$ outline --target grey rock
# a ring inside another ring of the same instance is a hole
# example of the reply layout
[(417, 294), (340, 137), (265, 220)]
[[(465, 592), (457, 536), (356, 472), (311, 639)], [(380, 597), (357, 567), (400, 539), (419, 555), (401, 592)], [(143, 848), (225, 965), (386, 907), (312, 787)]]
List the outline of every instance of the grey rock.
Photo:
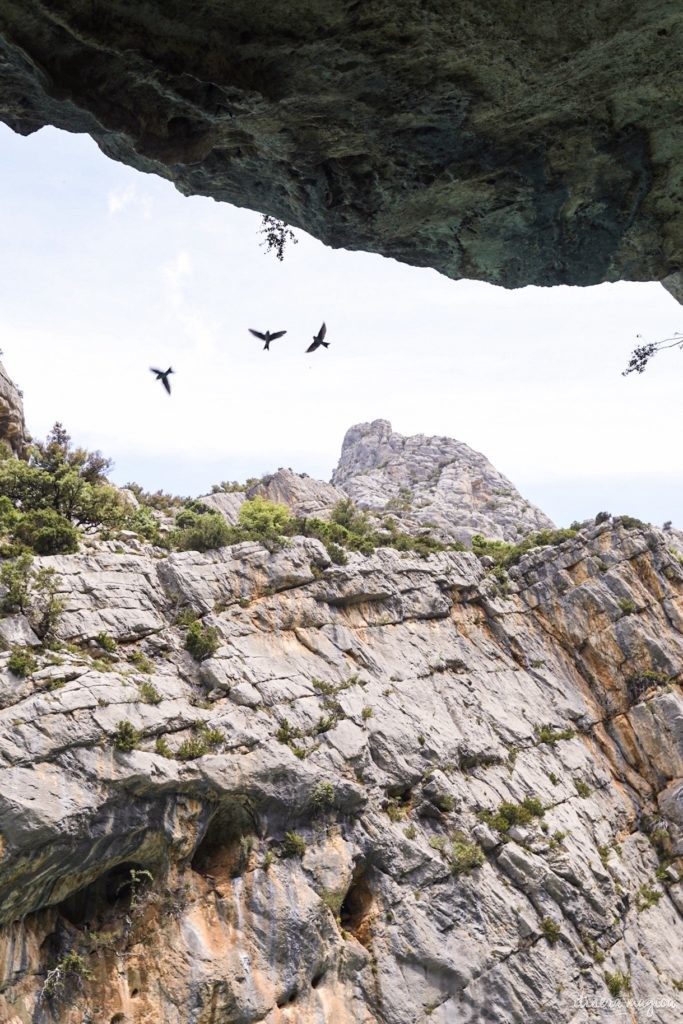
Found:
[(135, 5), (109, 0), (106, 17), (85, 0), (73, 0), (57, 15), (42, 2), (5, 5), (0, 22), (2, 121), (26, 135), (48, 124), (73, 132), (88, 132), (108, 156), (173, 181), (183, 194), (198, 194), (265, 212), (308, 231), (332, 246), (371, 251), (448, 274), (507, 286), (568, 284), (585, 285), (622, 278), (659, 281), (680, 270), (681, 206), (674, 182), (682, 158), (679, 136), (680, 11), (660, 0), (625, 18), (622, 5), (596, 5), (583, 0), (573, 7), (569, 29), (554, 6), (511, 4), (502, 14), (497, 5), (468, 1), (431, 10), (399, 0), (366, 19), (351, 0), (254, 4)]
[(496, 470), (486, 458), (463, 443), (446, 437), (403, 436), (394, 432), (388, 420), (376, 420), (351, 427), (344, 438), (340, 460), (332, 476), (332, 483), (361, 507), (394, 517), (408, 533), (426, 529), (445, 540), (469, 541), (474, 534), (515, 542), (534, 530), (554, 527), (550, 519), (522, 497), (511, 482)]

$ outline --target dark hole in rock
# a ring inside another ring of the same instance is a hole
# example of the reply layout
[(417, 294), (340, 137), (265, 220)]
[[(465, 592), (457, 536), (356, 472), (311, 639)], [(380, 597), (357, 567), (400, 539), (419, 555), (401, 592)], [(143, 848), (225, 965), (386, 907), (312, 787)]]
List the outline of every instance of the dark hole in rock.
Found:
[(110, 1020), (110, 1024), (125, 1024), (126, 1018), (124, 1013), (120, 1012), (113, 1015)]
[(139, 994), (139, 990), (138, 988), (134, 988), (131, 992), (131, 997), (137, 997)]
[(371, 939), (371, 922), (373, 915), (374, 899), (364, 872), (360, 872), (354, 879), (342, 903), (340, 910), (340, 923), (343, 929), (349, 932), (364, 946), (368, 946)]
[[(60, 914), (73, 925), (80, 927), (98, 919), (109, 909), (129, 899), (131, 895), (134, 876), (132, 872), (147, 872), (143, 866), (135, 862), (125, 862), (114, 867), (100, 876), (88, 885), (67, 897), (57, 908)], [(143, 879), (147, 879), (146, 873)]]
[(325, 975), (325, 968), (321, 967), (315, 974), (312, 978), (311, 982), (311, 986), (314, 990), (319, 986), (323, 979)]
[(292, 991), (284, 994), (278, 999), (276, 1004), (278, 1008), (282, 1008), (295, 1002), (298, 995), (298, 991), (296, 986)]
[(411, 785), (400, 784), (388, 786), (386, 791), (388, 796), (395, 802), (404, 806), (410, 804), (413, 795), (413, 791)]
[(196, 849), (191, 862), (192, 869), (204, 876), (219, 880), (238, 876), (246, 869), (251, 851), (252, 839), (247, 833), (253, 830), (253, 822), (250, 816), (239, 803), (234, 802), (221, 807), (210, 820), (205, 833)]

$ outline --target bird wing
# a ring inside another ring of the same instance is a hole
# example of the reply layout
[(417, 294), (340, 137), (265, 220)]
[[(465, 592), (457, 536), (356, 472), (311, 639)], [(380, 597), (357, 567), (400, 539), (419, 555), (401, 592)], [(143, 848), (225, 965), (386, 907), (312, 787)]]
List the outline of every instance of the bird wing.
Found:
[(309, 353), (315, 350), (319, 347), (318, 342), (317, 340), (314, 340), (312, 344), (306, 349), (306, 352)]
[(281, 331), (279, 331), (271, 334), (270, 337), (271, 341), (281, 337), (285, 335), (288, 332), (285, 330)]
[(158, 369), (154, 368), (150, 368), (150, 372), (152, 372), (161, 376), (163, 375), (163, 372)]
[(318, 336), (318, 340), (321, 341), (325, 338), (326, 334), (326, 325), (327, 324), (323, 323), (320, 329)]
[(167, 376), (163, 376), (162, 381), (163, 384), (169, 395), (171, 394), (171, 390), (170, 383)]
[(263, 333), (253, 329), (249, 329), (250, 333), (261, 340), (266, 340), (266, 335)]

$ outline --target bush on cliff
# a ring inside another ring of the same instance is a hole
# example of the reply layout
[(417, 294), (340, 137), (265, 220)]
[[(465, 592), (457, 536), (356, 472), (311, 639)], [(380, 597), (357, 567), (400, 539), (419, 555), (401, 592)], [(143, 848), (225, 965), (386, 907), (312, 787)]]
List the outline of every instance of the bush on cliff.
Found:
[(125, 523), (127, 507), (117, 490), (106, 481), (106, 474), (112, 463), (98, 452), (91, 452), (79, 447), (74, 448), (70, 437), (61, 424), (56, 423), (44, 442), (35, 443), (29, 450), (26, 460), (6, 458), (0, 461), (0, 529), (6, 542), (18, 548), (23, 545), (40, 554), (49, 554), (76, 550), (75, 526), (111, 528)]
[(78, 532), (68, 519), (54, 510), (49, 508), (32, 510), (20, 518), (14, 533), (15, 539), (40, 555), (50, 555), (66, 553), (72, 553), (78, 550)]

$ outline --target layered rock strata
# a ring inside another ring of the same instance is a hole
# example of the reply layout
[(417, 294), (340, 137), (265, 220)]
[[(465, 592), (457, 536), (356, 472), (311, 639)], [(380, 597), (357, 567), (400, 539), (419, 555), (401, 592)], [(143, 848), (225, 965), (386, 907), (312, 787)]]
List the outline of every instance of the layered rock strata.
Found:
[[(321, 543), (300, 537), (273, 554), (254, 542), (207, 553), (168, 554), (133, 541), (92, 541), (77, 555), (41, 559), (55, 570), (65, 610), (58, 625), (63, 649), (39, 654), (37, 670), (22, 681), (3, 667), (0, 676), (0, 1018), (10, 1024), (155, 1023), (400, 1024), (500, 1021), (529, 1024), (683, 1020), (683, 883), (683, 739), (680, 684), (683, 659), (683, 559), (674, 534), (603, 523), (558, 546), (529, 552), (503, 581), (470, 552), (435, 554), (425, 560), (386, 549), (333, 567)], [(217, 632), (220, 646), (200, 664), (184, 647), (189, 610)], [(134, 750), (115, 748), (122, 721), (135, 730)], [(187, 760), (188, 742), (204, 743), (204, 753)], [(116, 651), (103, 652), (103, 634), (117, 641)], [(31, 616), (13, 624), (30, 636)]]

